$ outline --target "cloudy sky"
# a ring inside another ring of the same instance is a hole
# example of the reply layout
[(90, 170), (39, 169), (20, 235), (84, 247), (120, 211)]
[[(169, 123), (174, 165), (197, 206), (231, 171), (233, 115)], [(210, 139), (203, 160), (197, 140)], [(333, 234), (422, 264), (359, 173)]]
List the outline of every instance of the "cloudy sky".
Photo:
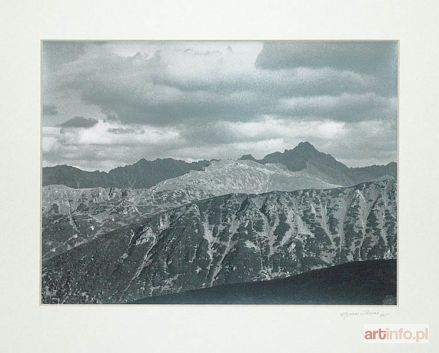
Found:
[(151, 159), (169, 157), (186, 160), (234, 158), (250, 153), (259, 158), (269, 153), (293, 148), (301, 141), (309, 141), (322, 152), (329, 153), (349, 166), (361, 166), (396, 161), (397, 95), (397, 47), (395, 42), (191, 42), (111, 41), (107, 42), (43, 42), (43, 165), (67, 164), (88, 170), (107, 170), (120, 165), (131, 164), (142, 158)]

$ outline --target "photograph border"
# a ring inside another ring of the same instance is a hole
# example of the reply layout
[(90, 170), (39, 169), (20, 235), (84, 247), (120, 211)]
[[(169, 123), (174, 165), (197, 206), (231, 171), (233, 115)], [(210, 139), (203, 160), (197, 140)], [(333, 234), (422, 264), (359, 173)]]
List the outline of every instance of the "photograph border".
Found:
[[(39, 283), (39, 306), (54, 305), (68, 305), (81, 306), (100, 305), (109, 306), (107, 305), (123, 306), (128, 304), (134, 306), (228, 306), (232, 307), (239, 306), (290, 306), (313, 307), (324, 307), (324, 306), (345, 308), (354, 307), (375, 307), (382, 308), (399, 306), (399, 271), (400, 247), (399, 224), (399, 120), (399, 116), (400, 52), (400, 40), (396, 39), (292, 39), (207, 39), (200, 40), (194, 39), (119, 39), (89, 39), (56, 39), (53, 38), (49, 39), (40, 39), (40, 147), (40, 176), (41, 180), (40, 187), (40, 257), (39, 266), (40, 270)], [(138, 42), (163, 42), (170, 43), (193, 42), (297, 42), (314, 43), (318, 42), (339, 43), (347, 42), (351, 43), (384, 42), (396, 43), (397, 47), (397, 68), (396, 72), (397, 88), (396, 121), (396, 157), (397, 171), (396, 184), (397, 188), (396, 207), (397, 211), (396, 230), (397, 253), (396, 260), (396, 304), (384, 304), (380, 305), (370, 304), (282, 304), (272, 303), (268, 304), (240, 303), (225, 304), (217, 303), (198, 303), (194, 304), (190, 303), (154, 304), (116, 303), (107, 303), (103, 304), (91, 303), (42, 303), (42, 296), (43, 246), (42, 208), (43, 190), (43, 82), (43, 45), (47, 42)]]

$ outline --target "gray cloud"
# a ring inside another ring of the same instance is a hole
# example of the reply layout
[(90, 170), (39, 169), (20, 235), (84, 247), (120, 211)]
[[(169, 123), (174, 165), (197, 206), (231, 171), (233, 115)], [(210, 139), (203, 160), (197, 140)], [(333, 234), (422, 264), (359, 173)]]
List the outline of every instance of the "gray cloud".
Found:
[(96, 46), (101, 46), (108, 42), (102, 41), (59, 41), (55, 40), (53, 41), (49, 40), (43, 42), (42, 50), (43, 58), (43, 63), (48, 69), (50, 71), (54, 69), (58, 69), (62, 65), (75, 61), (87, 52), (87, 50)]
[(335, 140), (325, 140), (319, 141), (322, 149), (334, 155), (341, 161), (350, 166), (364, 166), (376, 164), (386, 164), (392, 161), (396, 161), (397, 139), (395, 121), (372, 121), (370, 122), (359, 122), (348, 125), (345, 133), (341, 139)]
[(136, 134), (140, 133), (139, 131), (133, 128), (111, 128), (108, 130), (110, 133), (117, 134)]
[(355, 122), (367, 120), (372, 120), (393, 119), (396, 115), (396, 99), (379, 96), (375, 93), (359, 94), (352, 94), (344, 93), (338, 96), (293, 97), (281, 100), (280, 106), (277, 112), (284, 115), (320, 117), (324, 117), (339, 121), (351, 122)]
[(58, 114), (57, 106), (48, 104), (43, 104), (43, 114), (49, 116), (53, 116)]
[[(340, 95), (346, 92), (353, 94), (367, 93), (372, 89), (373, 78), (353, 72), (339, 71), (329, 68), (308, 69), (301, 68), (273, 71), (257, 70), (251, 60), (251, 66), (242, 70), (227, 71), (227, 64), (223, 75), (219, 70), (213, 70), (208, 67), (199, 69), (200, 74), (196, 75), (197, 67), (193, 68), (193, 74), (180, 73), (165, 59), (159, 50), (146, 54), (139, 53), (128, 57), (122, 57), (106, 52), (97, 57), (95, 52), (91, 59), (73, 63), (65, 67), (57, 83), (59, 90), (77, 90), (85, 104), (99, 106), (102, 111), (115, 115), (122, 121), (129, 123), (139, 123), (161, 125), (174, 125), (186, 119), (195, 120), (248, 120), (261, 115), (279, 113), (278, 103), (280, 98), (299, 96), (332, 95)], [(182, 60), (189, 61), (200, 56), (186, 49)], [(343, 119), (345, 114), (338, 115), (334, 106), (333, 111), (337, 119)], [(218, 57), (217, 50), (206, 56)], [(350, 114), (349, 119), (361, 119), (364, 115), (353, 118)], [(231, 55), (228, 49), (224, 55)]]
[(366, 74), (374, 77), (376, 81), (376, 87), (380, 92), (395, 96), (397, 85), (397, 43), (394, 41), (334, 42), (304, 41), (306, 42), (268, 42), (264, 43), (264, 48), (258, 56), (256, 62), (257, 66), (264, 69), (275, 70), (289, 68), (305, 67), (318, 68), (329, 67), (340, 70), (344, 70)]
[(347, 91), (357, 93), (369, 92), (374, 89), (375, 82), (374, 78), (369, 76), (347, 71), (339, 71), (328, 68), (309, 69), (305, 68), (294, 68), (292, 69), (281, 69), (274, 71), (269, 71), (255, 70), (251, 75), (247, 74), (240, 74), (233, 77), (224, 77), (217, 80), (206, 80), (201, 77), (192, 77), (189, 79), (169, 76), (165, 73), (154, 73), (153, 78), (156, 84), (177, 88), (182, 91), (186, 92), (190, 92), (203, 90), (223, 94), (246, 91), (251, 91), (272, 99), (300, 94), (306, 96), (330, 94), (340, 94)]
[(189, 48), (184, 50), (185, 53), (190, 53), (196, 55), (206, 56), (215, 55), (221, 55), (221, 51), (217, 50), (212, 50), (200, 51)]
[(96, 119), (92, 118), (87, 118), (80, 116), (73, 117), (75, 118), (70, 119), (59, 125), (60, 126), (64, 128), (89, 128), (97, 124), (98, 122)]

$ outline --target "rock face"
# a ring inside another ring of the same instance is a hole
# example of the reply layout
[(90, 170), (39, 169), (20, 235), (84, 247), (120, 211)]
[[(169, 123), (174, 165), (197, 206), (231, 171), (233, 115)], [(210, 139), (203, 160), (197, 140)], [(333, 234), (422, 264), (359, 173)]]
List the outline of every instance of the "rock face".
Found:
[(44, 303), (60, 302), (67, 303), (116, 303), (131, 302), (145, 297), (225, 284), (265, 280), (290, 276), (347, 262), (380, 259), (396, 258), (396, 181), (391, 177), (382, 180), (360, 184), (356, 186), (321, 190), (277, 191), (259, 195), (232, 194), (208, 198), (165, 211), (111, 232), (46, 261), (43, 266), (42, 294)]

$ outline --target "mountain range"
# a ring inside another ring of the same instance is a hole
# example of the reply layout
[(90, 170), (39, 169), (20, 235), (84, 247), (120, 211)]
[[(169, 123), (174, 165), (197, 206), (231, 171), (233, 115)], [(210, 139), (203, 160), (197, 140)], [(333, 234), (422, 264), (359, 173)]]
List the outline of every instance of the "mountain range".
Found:
[(201, 170), (210, 163), (207, 161), (202, 161), (189, 163), (184, 161), (168, 158), (164, 159), (157, 159), (153, 161), (142, 159), (133, 164), (122, 167), (118, 167), (107, 172), (97, 171), (86, 171), (67, 165), (59, 165), (52, 167), (44, 167), (42, 176), (43, 180), (43, 186), (59, 184), (75, 188), (111, 187), (134, 188), (145, 188), (150, 187), (161, 181), (182, 175), (191, 170)]
[(72, 188), (62, 185), (49, 185), (43, 187), (43, 259), (47, 259), (84, 243), (96, 237), (154, 214), (197, 200), (233, 193), (257, 194), (273, 191), (291, 191), (303, 189), (328, 189), (342, 186), (329, 182), (335, 179), (315, 168), (309, 167), (299, 171), (291, 171), (283, 164), (261, 163), (249, 160), (224, 160), (212, 162), (202, 170), (192, 170), (180, 176), (162, 181), (149, 188), (128, 188), (106, 187), (88, 188)]
[[(165, 180), (183, 175), (191, 171), (201, 171), (213, 162), (204, 160), (191, 163), (170, 158), (148, 161), (143, 159), (133, 164), (122, 167), (118, 167), (107, 172), (96, 171), (92, 172), (65, 165), (43, 168), (43, 186), (59, 184), (74, 188), (115, 187), (124, 188), (147, 188)], [(282, 165), (292, 172), (304, 171), (319, 176), (327, 182), (331, 184), (346, 186), (351, 186), (361, 182), (369, 181), (387, 175), (396, 177), (397, 168), (395, 161), (386, 165), (355, 168), (350, 168), (338, 161), (330, 155), (321, 152), (308, 142), (301, 142), (294, 149), (268, 154), (259, 161), (250, 155), (243, 155), (239, 160), (248, 160), (260, 164), (273, 164)]]
[(88, 172), (68, 166), (43, 168), (42, 215), (42, 303), (128, 303), (153, 297), (223, 286), (284, 278), (358, 261), (377, 261), (396, 258), (397, 244), (397, 200), (396, 163), (360, 168), (349, 168), (331, 156), (318, 151), (305, 141), (293, 149), (269, 154), (259, 161), (248, 154), (237, 160), (214, 160), (189, 163), (168, 158), (151, 161), (142, 160), (132, 165), (114, 169), (108, 172)]
[(127, 188), (84, 188), (76, 189), (61, 185), (49, 185), (43, 187), (42, 209), (43, 213), (43, 259), (48, 259), (105, 233), (140, 220), (148, 216), (195, 201), (211, 197), (233, 193), (242, 193), (257, 194), (265, 192), (280, 190), (289, 191), (310, 188), (320, 189), (338, 187), (322, 180), (318, 177), (303, 171), (295, 172), (289, 171), (285, 166), (274, 164), (261, 164), (250, 161), (214, 161), (202, 171), (193, 171), (178, 177), (165, 180), (150, 188), (139, 189)]

